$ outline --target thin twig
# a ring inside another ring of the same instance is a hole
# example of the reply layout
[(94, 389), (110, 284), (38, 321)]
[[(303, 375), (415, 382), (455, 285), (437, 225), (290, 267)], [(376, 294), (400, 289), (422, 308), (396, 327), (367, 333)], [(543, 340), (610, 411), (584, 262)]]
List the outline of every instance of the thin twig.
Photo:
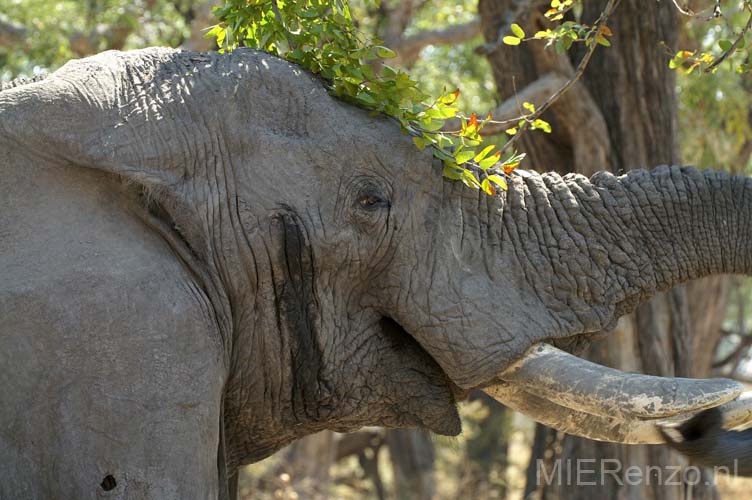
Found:
[[(729, 49), (725, 51), (722, 55), (717, 58), (704, 70), (706, 73), (710, 72), (719, 65), (726, 59), (735, 52), (738, 46), (744, 38), (746, 34), (752, 27), (752, 14), (751, 14), (745, 26), (740, 33)], [(748, 9), (751, 10), (748, 3), (746, 4)]]
[(598, 44), (596, 40), (600, 29), (606, 22), (620, 1), (621, 0), (610, 0), (605, 9), (603, 10), (591, 29), (586, 39), (590, 38), (591, 42), (587, 52), (579, 63), (573, 76), (560, 88), (553, 94), (533, 113), (525, 118), (525, 122), (519, 129), (516, 134), (509, 139), (502, 147), (499, 151), (503, 154), (526, 132), (532, 123), (537, 119), (554, 103), (563, 95), (579, 80), (587, 66)]
[(687, 5), (683, 6), (683, 7), (679, 4), (678, 0), (673, 0), (674, 5), (681, 14), (692, 17), (696, 16), (696, 13)]
[(716, 361), (712, 364), (712, 368), (716, 369), (721, 368), (730, 363), (735, 361), (744, 354), (746, 350), (748, 350), (751, 345), (752, 347), (752, 337), (742, 335), (740, 342), (733, 351), (723, 358), (723, 359)]

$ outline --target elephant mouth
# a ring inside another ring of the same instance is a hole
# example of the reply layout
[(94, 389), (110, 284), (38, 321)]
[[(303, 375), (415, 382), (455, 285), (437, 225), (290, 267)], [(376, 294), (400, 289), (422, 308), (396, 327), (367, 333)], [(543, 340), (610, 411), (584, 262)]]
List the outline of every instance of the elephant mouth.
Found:
[(524, 355), (483, 388), (491, 397), (543, 424), (567, 433), (600, 441), (634, 444), (656, 444), (666, 442), (659, 428), (679, 425), (706, 408), (718, 407), (723, 415), (723, 428), (730, 429), (742, 427), (752, 424), (752, 392), (743, 393), (744, 387), (740, 382), (727, 379), (699, 379), (658, 377), (619, 371), (584, 360), (544, 343), (538, 343), (529, 348)]
[(398, 427), (426, 427), (438, 435), (457, 436), (462, 430), (456, 402), (466, 399), (469, 392), (456, 385), (438, 363), (402, 325), (390, 316), (382, 315), (378, 323), (381, 333), (391, 340), (392, 352), (403, 352), (402, 363), (406, 363), (410, 372), (418, 375), (421, 382), (417, 384), (405, 382), (401, 387), (407, 397), (410, 416), (407, 421), (400, 421)]

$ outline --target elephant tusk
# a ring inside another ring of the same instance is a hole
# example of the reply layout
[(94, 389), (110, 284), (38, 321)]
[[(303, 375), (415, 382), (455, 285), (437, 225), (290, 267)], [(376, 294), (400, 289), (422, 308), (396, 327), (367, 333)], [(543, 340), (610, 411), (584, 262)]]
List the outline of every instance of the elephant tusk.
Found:
[[(569, 434), (599, 441), (627, 444), (661, 444), (666, 441), (656, 427), (662, 427), (664, 432), (685, 422), (698, 413), (694, 411), (663, 419), (652, 419), (630, 418), (623, 420), (619, 418), (595, 415), (565, 407), (529, 393), (522, 389), (505, 382), (501, 382), (483, 389), (488, 395), (512, 409), (521, 413), (540, 423)], [(745, 392), (736, 399), (718, 406), (723, 416), (723, 427), (728, 430), (746, 427), (752, 424), (752, 392)]]
[(704, 409), (717, 406), (723, 415), (723, 428), (738, 429), (752, 424), (752, 392), (741, 393), (743, 385), (735, 381), (724, 379), (674, 379), (626, 373), (583, 360), (545, 344), (536, 344), (520, 359), (503, 372), (495, 383), (483, 388), (491, 397), (545, 425), (570, 434), (600, 441), (634, 444), (656, 444), (666, 442), (656, 426), (667, 429), (682, 423)]
[(752, 422), (752, 390), (741, 394), (738, 398), (723, 404), (718, 407), (721, 411), (723, 415), (723, 428), (727, 430), (741, 430), (749, 426)]
[(593, 363), (567, 353), (547, 344), (539, 343), (529, 348), (525, 355), (500, 374), (499, 378), (532, 394), (558, 405), (594, 415), (626, 421), (636, 418), (657, 419), (681, 415), (720, 405), (740, 396), (744, 388), (743, 384), (729, 379), (697, 379), (658, 377), (624, 372)]
[(624, 443), (629, 444), (657, 444), (666, 442), (655, 426), (656, 421), (635, 418), (624, 420), (613, 417), (607, 417), (595, 415), (565, 407), (548, 400), (529, 393), (522, 389), (506, 383), (496, 384), (483, 389), (488, 395), (505, 405), (527, 416), (540, 423), (566, 433), (599, 441)]

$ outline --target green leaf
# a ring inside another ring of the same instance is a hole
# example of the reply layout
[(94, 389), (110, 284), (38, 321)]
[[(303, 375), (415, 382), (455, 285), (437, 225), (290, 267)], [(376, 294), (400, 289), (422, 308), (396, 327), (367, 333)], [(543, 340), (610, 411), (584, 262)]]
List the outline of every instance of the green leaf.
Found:
[(303, 18), (311, 19), (318, 18), (322, 15), (321, 14), (318, 10), (319, 9), (310, 9), (308, 10), (302, 10), (298, 12), (298, 15)]
[[(564, 38), (558, 38), (555, 44), (555, 50), (557, 54), (562, 54), (566, 52), (566, 48), (564, 44)], [(569, 40), (568, 37), (567, 40)]]
[(456, 154), (456, 156), (455, 156), (457, 164), (461, 164), (465, 163), (471, 159), (472, 159), (475, 154), (475, 150), (469, 149), (471, 150), (464, 150)]
[[(363, 72), (359, 67), (355, 66), (344, 66), (344, 71), (352, 76), (353, 76), (361, 80), (365, 80), (365, 76)], [(295, 49), (298, 50), (300, 49)]]
[(369, 105), (373, 105), (377, 103), (373, 95), (366, 91), (361, 91), (355, 96), (357, 100)]
[(397, 54), (392, 50), (386, 47), (382, 46), (375, 46), (376, 54), (379, 58), (386, 59), (393, 58), (397, 57)]
[(426, 131), (430, 132), (434, 132), (440, 130), (444, 124), (444, 120), (431, 119), (429, 120), (425, 120), (421, 121), (421, 128)]
[(514, 23), (512, 24), (511, 25), (511, 29), (514, 35), (520, 39), (524, 39), (526, 35), (524, 31), (518, 24)]
[(481, 187), (481, 183), (478, 180), (470, 171), (464, 170), (461, 175), (461, 179), (464, 184), (474, 189), (477, 189)]
[(218, 36), (220, 32), (224, 31), (224, 28), (220, 25), (218, 24), (213, 26), (212, 25), (211, 29), (206, 32), (203, 37), (205, 38), (209, 38), (216, 37)]
[(443, 168), (443, 176), (453, 180), (460, 180), (462, 177), (462, 172), (451, 166), (445, 164)]
[(446, 119), (454, 117), (460, 109), (453, 107), (440, 107), (438, 108), (432, 108), (425, 111), (425, 115), (431, 118)]
[(434, 148), (433, 153), (434, 156), (446, 162), (450, 162), (454, 163), (454, 158), (450, 155), (444, 151), (440, 149)]
[(501, 153), (497, 152), (496, 154), (484, 159), (478, 163), (479, 168), (485, 170), (495, 165), (499, 161)]
[(723, 39), (718, 42), (719, 47), (724, 51), (726, 51), (730, 50), (733, 45), (731, 41)]
[(483, 160), (495, 147), (494, 145), (489, 145), (476, 155), (473, 160), (477, 163)]
[(506, 181), (500, 176), (496, 174), (492, 174), (487, 177), (487, 180), (497, 185), (503, 190), (507, 190), (508, 188)]
[(549, 123), (541, 119), (535, 119), (531, 125), (533, 129), (535, 129), (542, 130), (547, 133), (551, 133), (552, 129)]
[(426, 146), (426, 142), (424, 138), (422, 137), (417, 136), (413, 136), (412, 139), (414, 143), (419, 150), (424, 150)]
[(507, 45), (515, 46), (520, 44), (521, 40), (520, 38), (513, 36), (504, 36), (502, 40), (503, 43)]

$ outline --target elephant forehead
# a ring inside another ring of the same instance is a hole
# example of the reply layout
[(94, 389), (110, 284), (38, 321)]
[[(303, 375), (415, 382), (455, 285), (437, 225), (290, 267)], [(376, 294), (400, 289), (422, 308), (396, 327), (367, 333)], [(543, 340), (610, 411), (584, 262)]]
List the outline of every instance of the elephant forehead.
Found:
[[(250, 50), (236, 50), (230, 58), (218, 60), (216, 66), (212, 71), (221, 75), (236, 77), (236, 84), (231, 86), (232, 99), (227, 100), (234, 109), (241, 109), (248, 118), (266, 132), (302, 139), (307, 149), (325, 149), (334, 154), (358, 156), (367, 151), (380, 152), (384, 158), (413, 154), (416, 149), (408, 136), (398, 133), (398, 124), (381, 115), (373, 116), (367, 111), (343, 102), (330, 95), (323, 80), (290, 63), (270, 55)], [(245, 105), (237, 107), (241, 100)]]

